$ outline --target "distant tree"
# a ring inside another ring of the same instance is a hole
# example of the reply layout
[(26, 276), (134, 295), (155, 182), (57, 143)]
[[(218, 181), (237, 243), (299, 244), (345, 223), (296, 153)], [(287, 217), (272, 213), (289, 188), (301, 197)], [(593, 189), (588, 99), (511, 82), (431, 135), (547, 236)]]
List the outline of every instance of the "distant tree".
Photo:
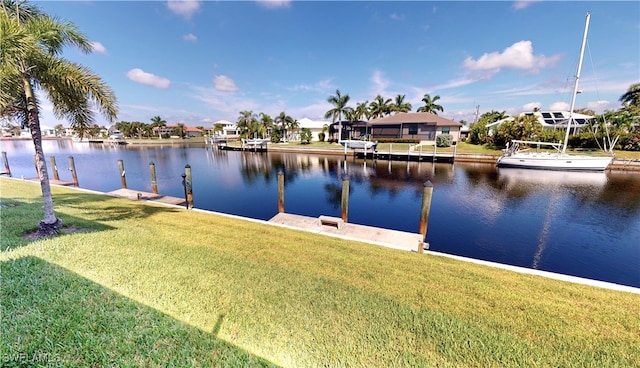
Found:
[(262, 124), (264, 130), (267, 135), (270, 135), (271, 130), (273, 126), (273, 119), (270, 115), (263, 112), (262, 111), (259, 115), (259, 120), (260, 124)]
[(304, 144), (309, 144), (311, 141), (312, 137), (312, 133), (310, 129), (308, 128), (303, 128), (301, 131), (301, 142)]
[(505, 111), (500, 112), (492, 110), (491, 112), (487, 112), (483, 114), (479, 117), (478, 121), (470, 125), (469, 136), (469, 142), (473, 144), (485, 144), (489, 142), (488, 132), (487, 125), (489, 124), (506, 118), (507, 116)]
[(161, 128), (166, 127), (167, 122), (159, 116), (154, 116), (151, 120), (151, 128), (157, 128), (158, 133), (158, 137), (161, 139), (162, 138), (161, 134)]
[(440, 98), (441, 97), (437, 95), (432, 98), (429, 94), (424, 94), (424, 95), (421, 101), (425, 103), (425, 105), (418, 108), (416, 112), (424, 112), (431, 113), (437, 115), (437, 111), (443, 112), (444, 111), (442, 106), (436, 103)]
[(239, 130), (242, 137), (251, 137), (253, 132), (252, 133), (252, 129), (255, 125), (252, 123), (257, 122), (257, 118), (253, 111), (249, 110), (244, 110), (246, 111), (241, 111), (237, 121), (237, 125)]
[(224, 124), (220, 123), (215, 123), (213, 127), (213, 130), (214, 134), (217, 133), (222, 133), (224, 130)]
[(183, 139), (186, 137), (186, 127), (184, 123), (178, 123), (174, 129), (173, 130), (174, 135), (175, 135)]
[(56, 136), (61, 136), (63, 133), (65, 129), (63, 125), (62, 124), (58, 124), (54, 127)]
[(391, 111), (395, 112), (396, 114), (401, 112), (404, 113), (411, 111), (412, 107), (411, 103), (407, 102), (404, 101), (405, 97), (405, 95), (397, 95), (394, 102), (393, 103), (390, 107)]
[(287, 130), (290, 126), (292, 123), (294, 119), (283, 111), (274, 119), (274, 123), (278, 125), (280, 129), (280, 134), (282, 135), (282, 139), (287, 140)]
[(325, 119), (330, 118), (332, 119), (332, 123), (339, 122), (339, 139), (342, 139), (342, 118), (345, 113), (351, 109), (347, 104), (349, 102), (350, 98), (348, 94), (342, 95), (339, 90), (336, 90), (336, 95), (328, 97), (327, 101), (333, 105), (333, 108), (327, 111), (324, 116)]
[(66, 118), (73, 129), (81, 131), (92, 123), (95, 115), (92, 109), (94, 105), (111, 122), (117, 115), (116, 96), (100, 77), (81, 65), (71, 62), (59, 56), (66, 46), (74, 46), (84, 53), (89, 53), (93, 50), (92, 43), (71, 23), (63, 23), (45, 13), (37, 6), (16, 0), (2, 0), (0, 11), (0, 78), (2, 85), (0, 92), (0, 118), (15, 119), (30, 130), (35, 150), (35, 161), (42, 192), (44, 216), (39, 224), (36, 236), (40, 237), (57, 234), (62, 222), (55, 215), (45, 156), (43, 151), (39, 112), (38, 90), (52, 103), (54, 115), (58, 118)]
[(516, 116), (513, 121), (508, 121), (499, 125), (492, 137), (493, 143), (496, 147), (504, 147), (509, 142), (513, 140), (532, 140), (530, 141), (538, 140), (543, 129), (541, 124), (535, 116), (532, 115)]
[(392, 100), (390, 98), (385, 100), (381, 95), (377, 95), (373, 101), (369, 105), (369, 114), (370, 118), (380, 118), (391, 113), (391, 104)]
[(618, 99), (625, 107), (631, 106), (640, 107), (640, 83), (635, 83), (629, 87), (627, 91)]
[(366, 101), (365, 102), (357, 103), (356, 106), (355, 110), (356, 120), (368, 120), (370, 117), (369, 109), (368, 105), (369, 103), (370, 102)]

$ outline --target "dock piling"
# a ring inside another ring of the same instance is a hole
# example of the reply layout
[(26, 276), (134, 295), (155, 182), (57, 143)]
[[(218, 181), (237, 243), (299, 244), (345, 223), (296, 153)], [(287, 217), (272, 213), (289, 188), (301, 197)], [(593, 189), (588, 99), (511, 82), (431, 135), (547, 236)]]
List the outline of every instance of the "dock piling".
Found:
[(68, 157), (69, 169), (71, 172), (72, 177), (73, 185), (77, 187), (79, 186), (78, 181), (75, 165), (73, 156), (70, 156)]
[(57, 168), (55, 156), (51, 155), (53, 156), (50, 156), (50, 160), (53, 172), (54, 180), (59, 181), (59, 175), (58, 168)]
[(7, 176), (12, 177), (10, 168), (6, 152), (3, 151), (2, 153), (2, 157), (5, 169), (5, 170), (3, 174), (9, 175)]
[(192, 176), (191, 167), (189, 164), (185, 165), (185, 176), (186, 174), (185, 183), (185, 188), (187, 196), (187, 208), (193, 208), (194, 203), (193, 199), (192, 182)]
[(342, 187), (341, 208), (341, 217), (344, 223), (348, 223), (348, 211), (349, 189), (349, 176), (344, 174), (343, 179)]
[(278, 212), (280, 213), (284, 213), (284, 174), (282, 170), (281, 169), (278, 173)]
[(150, 162), (149, 165), (150, 170), (151, 182), (152, 191), (154, 194), (158, 194), (158, 190), (156, 176), (155, 164), (152, 162)]
[(123, 160), (117, 160), (119, 169), (121, 180), (121, 186), (123, 189), (127, 189), (126, 178), (126, 172), (125, 172)]
[(431, 204), (433, 189), (432, 182), (428, 181), (424, 183), (423, 196), (421, 208), (420, 220), (419, 225), (419, 233), (422, 237), (422, 241), (419, 246), (418, 253), (423, 253), (423, 245), (426, 238), (427, 229), (428, 225), (430, 208)]

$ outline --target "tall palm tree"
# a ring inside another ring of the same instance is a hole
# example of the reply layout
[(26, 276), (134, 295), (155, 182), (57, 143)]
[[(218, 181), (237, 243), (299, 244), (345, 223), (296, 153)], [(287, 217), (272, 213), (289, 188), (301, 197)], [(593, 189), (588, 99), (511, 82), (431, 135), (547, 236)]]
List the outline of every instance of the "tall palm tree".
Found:
[(74, 46), (84, 53), (90, 53), (93, 48), (88, 39), (71, 23), (63, 23), (41, 11), (38, 7), (13, 0), (2, 0), (2, 6), (0, 10), (0, 74), (2, 78), (2, 88), (0, 92), (0, 117), (19, 120), (24, 127), (28, 126), (34, 143), (36, 166), (42, 190), (44, 215), (38, 226), (37, 236), (56, 235), (62, 224), (55, 214), (45, 157), (42, 146), (42, 137), (39, 118), (39, 102), (36, 95), (36, 90), (41, 91), (53, 105), (53, 112), (57, 118), (66, 118), (74, 130), (79, 128), (90, 127), (94, 121), (94, 114), (92, 110), (93, 105), (109, 120), (113, 121), (117, 114), (116, 96), (99, 76), (82, 66), (59, 57), (66, 46)]
[(251, 130), (254, 121), (258, 121), (256, 115), (250, 110), (244, 110), (246, 111), (241, 111), (237, 121), (237, 125), (241, 132), (241, 135), (245, 137), (250, 137), (252, 132)]
[(369, 105), (370, 113), (370, 117), (375, 118), (379, 118), (384, 116), (390, 113), (391, 111), (390, 105), (392, 100), (390, 98), (385, 100), (381, 95), (377, 95), (373, 101)]
[(440, 96), (437, 95), (432, 98), (429, 94), (424, 94), (422, 100), (425, 104), (425, 105), (418, 108), (416, 112), (424, 112), (431, 113), (435, 115), (437, 115), (437, 111), (443, 112), (444, 111), (442, 106), (437, 104), (436, 101), (440, 99)]
[(391, 111), (395, 112), (396, 114), (401, 112), (405, 113), (411, 111), (412, 107), (411, 103), (407, 102), (404, 101), (405, 97), (405, 95), (400, 95), (398, 94), (395, 99), (393, 103), (390, 107)]
[(259, 119), (260, 123), (262, 126), (265, 133), (265, 134), (270, 135), (271, 130), (273, 123), (273, 119), (270, 115), (263, 112), (262, 111), (259, 115)]
[(326, 100), (333, 105), (333, 108), (327, 111), (324, 116), (325, 119), (332, 118), (332, 122), (335, 124), (337, 118), (339, 124), (339, 141), (342, 137), (342, 116), (348, 111), (353, 108), (346, 106), (350, 98), (348, 94), (342, 95), (339, 90), (336, 90), (336, 96), (331, 96)]
[(151, 124), (151, 128), (158, 128), (158, 136), (160, 140), (162, 138), (161, 133), (162, 129), (159, 128), (166, 127), (167, 122), (159, 116), (155, 116), (150, 119), (152, 123)]
[(626, 107), (632, 106), (640, 109), (640, 83), (635, 83), (629, 87), (627, 91), (619, 98), (619, 101)]

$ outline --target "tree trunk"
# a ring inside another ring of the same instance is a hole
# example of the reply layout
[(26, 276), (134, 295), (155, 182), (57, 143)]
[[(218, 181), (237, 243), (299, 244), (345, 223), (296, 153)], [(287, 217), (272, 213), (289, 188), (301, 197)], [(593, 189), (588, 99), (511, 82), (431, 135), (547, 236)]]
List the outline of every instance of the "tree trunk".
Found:
[(38, 176), (40, 181), (43, 200), (44, 216), (39, 224), (36, 236), (41, 237), (56, 235), (62, 224), (61, 220), (55, 216), (51, 191), (45, 157), (42, 146), (42, 138), (39, 119), (39, 115), (32, 87), (29, 78), (24, 77), (24, 87), (26, 96), (27, 104), (28, 124), (33, 141), (35, 150), (35, 160)]

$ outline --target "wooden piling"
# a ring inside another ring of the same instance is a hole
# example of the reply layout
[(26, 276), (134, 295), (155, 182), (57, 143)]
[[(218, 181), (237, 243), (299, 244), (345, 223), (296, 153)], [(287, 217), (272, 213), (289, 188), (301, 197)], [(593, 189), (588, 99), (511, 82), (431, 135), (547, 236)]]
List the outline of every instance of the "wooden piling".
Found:
[(149, 165), (150, 170), (151, 182), (152, 191), (154, 194), (158, 194), (157, 182), (156, 175), (155, 164), (152, 162), (150, 162)]
[(419, 225), (419, 232), (422, 236), (423, 241), (419, 245), (418, 253), (423, 253), (423, 244), (426, 237), (427, 230), (431, 203), (433, 190), (432, 182), (428, 181), (424, 183), (423, 196), (421, 208), (420, 220)]
[(77, 187), (79, 186), (78, 181), (75, 165), (73, 156), (69, 156), (68, 159), (69, 165), (69, 169), (71, 172), (72, 177), (73, 185)]
[(348, 222), (348, 211), (349, 189), (349, 176), (344, 174), (343, 179), (342, 187), (341, 210), (341, 217), (345, 224), (346, 223)]
[(284, 213), (284, 175), (283, 171), (279, 171), (278, 174), (278, 212), (280, 213)]
[(193, 208), (194, 203), (193, 199), (192, 182), (192, 176), (191, 167), (188, 163), (186, 166), (185, 164), (185, 176), (186, 174), (185, 182), (185, 186), (187, 194), (187, 204), (188, 208)]
[(59, 181), (59, 175), (58, 168), (57, 168), (55, 156), (51, 155), (53, 156), (50, 156), (50, 160), (53, 172), (54, 180)]
[(126, 172), (124, 168), (124, 165), (123, 160), (119, 160), (117, 161), (118, 163), (119, 171), (121, 179), (121, 186), (123, 189), (127, 189), (126, 178)]
[(3, 151), (2, 153), (2, 157), (5, 169), (5, 170), (3, 174), (9, 175), (7, 176), (12, 177), (10, 168), (6, 152)]

